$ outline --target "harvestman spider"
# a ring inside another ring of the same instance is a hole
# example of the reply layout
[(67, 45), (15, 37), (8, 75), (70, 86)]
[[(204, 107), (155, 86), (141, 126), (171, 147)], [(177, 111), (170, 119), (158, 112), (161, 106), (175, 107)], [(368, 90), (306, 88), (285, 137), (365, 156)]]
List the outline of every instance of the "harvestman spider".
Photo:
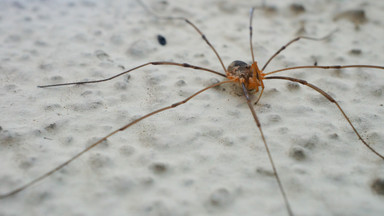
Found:
[[(273, 175), (277, 182), (285, 204), (286, 209), (289, 215), (294, 215), (282, 183), (281, 182), (266, 140), (264, 136), (260, 122), (255, 111), (254, 107), (260, 99), (263, 93), (265, 87), (263, 81), (265, 79), (277, 79), (286, 80), (304, 85), (318, 92), (331, 102), (335, 104), (361, 142), (372, 152), (382, 159), (384, 159), (384, 156), (379, 153), (365, 142), (343, 110), (334, 98), (318, 87), (303, 80), (290, 77), (276, 76), (269, 75), (289, 70), (304, 69), (310, 69), (314, 68), (321, 69), (363, 68), (384, 69), (382, 66), (366, 65), (358, 65), (310, 66), (300, 66), (285, 68), (265, 73), (263, 72), (269, 64), (276, 56), (290, 45), (301, 39), (314, 40), (322, 40), (329, 37), (332, 33), (322, 38), (316, 38), (301, 36), (295, 38), (283, 46), (275, 53), (271, 56), (260, 70), (254, 56), (252, 42), (252, 23), (254, 8), (250, 10), (249, 31), (250, 38), (249, 40), (252, 59), (252, 64), (249, 65), (241, 61), (234, 61), (226, 68), (221, 58), (216, 50), (206, 37), (195, 24), (183, 17), (162, 17), (155, 14), (144, 5), (146, 9), (157, 17), (162, 19), (177, 20), (182, 20), (192, 27), (193, 27), (215, 54), (224, 70), (225, 74), (206, 68), (185, 63), (180, 63), (161, 61), (149, 62), (120, 73), (114, 76), (105, 79), (89, 81), (65, 83), (39, 86), (37, 87), (42, 88), (70, 85), (96, 83), (111, 80), (120, 76), (149, 65), (165, 65), (189, 68), (209, 72), (227, 78), (227, 80), (213, 84), (200, 90), (183, 100), (168, 106), (158, 109), (139, 118), (112, 132), (86, 148), (71, 158), (55, 168), (28, 183), (5, 194), (0, 195), (0, 200), (16, 194), (22, 191), (53, 174), (67, 165), (82, 155), (120, 131), (124, 131), (131, 126), (151, 116), (166, 110), (172, 109), (187, 102), (196, 96), (214, 87), (227, 83), (237, 83), (241, 86), (243, 94), (256, 124), (261, 135), (262, 140), (268, 156), (270, 164), (273, 170)], [(261, 87), (261, 91), (255, 103), (252, 103), (249, 94), (254, 92), (258, 92)]]

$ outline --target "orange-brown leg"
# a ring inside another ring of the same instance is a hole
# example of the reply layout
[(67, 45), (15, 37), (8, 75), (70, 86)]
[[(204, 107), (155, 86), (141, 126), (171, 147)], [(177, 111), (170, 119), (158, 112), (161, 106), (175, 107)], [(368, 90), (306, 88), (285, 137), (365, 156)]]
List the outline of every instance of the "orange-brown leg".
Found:
[(250, 14), (249, 29), (250, 33), (249, 31), (249, 35), (250, 49), (252, 58), (252, 62), (255, 62), (255, 59), (253, 49), (252, 39), (253, 35), (253, 30), (252, 23), (254, 11), (255, 8), (253, 7), (252, 9), (251, 7)]
[(330, 37), (333, 33), (337, 31), (338, 30), (335, 30), (333, 31), (327, 35), (323, 37), (319, 38), (309, 37), (305, 36), (301, 36), (297, 37), (290, 41), (279, 49), (277, 52), (272, 55), (262, 68), (261, 71), (264, 71), (269, 64), (273, 59), (290, 45), (297, 41), (301, 39), (312, 40), (319, 41), (324, 40)]
[(28, 188), (38, 182), (39, 182), (55, 173), (60, 170), (79, 157), (104, 141), (118, 132), (123, 131), (135, 124), (151, 116), (164, 111), (171, 109), (188, 102), (190, 100), (201, 93), (207, 90), (225, 83), (234, 82), (230, 80), (226, 80), (212, 85), (200, 90), (187, 98), (183, 100), (166, 107), (161, 108), (145, 115), (141, 117), (110, 133), (96, 142), (86, 148), (85, 149), (58, 166), (49, 171), (37, 178), (7, 193), (0, 195), (0, 199), (6, 198), (10, 196), (14, 195)]
[(264, 91), (264, 88), (266, 87), (262, 86), (262, 89), (255, 103), (254, 104), (254, 105), (258, 105), (257, 104), (261, 98)]
[(324, 91), (316, 86), (307, 82), (307, 81), (299, 79), (289, 77), (275, 76), (271, 76), (269, 77), (265, 77), (265, 79), (277, 79), (288, 80), (294, 82), (301, 83), (299, 84), (305, 85), (313, 89), (321, 94), (325, 97), (331, 102), (335, 104), (345, 118), (346, 119), (356, 135), (367, 148), (379, 157), (384, 160), (384, 156), (379, 153), (369, 145), (366, 142), (361, 136), (356, 129), (348, 117), (340, 106), (333, 97), (332, 97)]
[(156, 62), (149, 62), (138, 66), (115, 75), (108, 78), (98, 80), (86, 81), (73, 82), (57, 84), (45, 85), (36, 86), (42, 88), (53, 87), (71, 85), (82, 84), (86, 84), (103, 82), (108, 81), (128, 73), (143, 67), (150, 65), (166, 65), (183, 67), (190, 68), (198, 70), (206, 71), (212, 73), (219, 75), (223, 77), (227, 76), (219, 72), (209, 69), (184, 63), (178, 63), (162, 61), (158, 61)]
[(384, 71), (384, 67), (383, 66), (369, 65), (341, 65), (323, 66), (316, 66), (311, 65), (307, 66), (298, 66), (286, 68), (281, 69), (272, 71), (267, 73), (263, 73), (265, 74), (265, 76), (272, 74), (277, 73), (284, 71), (300, 69), (309, 69), (313, 68), (324, 69), (333, 69), (352, 68), (366, 68), (379, 69), (383, 69)]
[(279, 188), (284, 200), (285, 204), (287, 210), (289, 215), (292, 216), (294, 215), (292, 211), (287, 197), (285, 191), (278, 174), (272, 156), (265, 138), (262, 130), (260, 122), (252, 105), (251, 101), (249, 97), (248, 91), (245, 86), (243, 82), (242, 85), (243, 91), (249, 108), (251, 112), (255, 122), (260, 132), (266, 151), (271, 165), (273, 170), (274, 176), (278, 184)]

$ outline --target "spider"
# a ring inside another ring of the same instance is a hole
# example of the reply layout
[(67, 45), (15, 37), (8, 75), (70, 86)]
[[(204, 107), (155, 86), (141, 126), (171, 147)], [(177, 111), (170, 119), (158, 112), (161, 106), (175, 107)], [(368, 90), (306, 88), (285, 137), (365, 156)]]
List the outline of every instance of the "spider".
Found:
[[(285, 71), (301, 69), (332, 69), (355, 68), (363, 68), (384, 69), (382, 66), (366, 65), (345, 65), (323, 66), (314, 65), (306, 66), (300, 66), (285, 68), (268, 72), (264, 72), (271, 61), (290, 45), (301, 39), (310, 40), (323, 40), (331, 36), (332, 33), (322, 38), (316, 38), (304, 36), (300, 36), (290, 41), (282, 47), (273, 55), (268, 60), (261, 68), (255, 60), (253, 51), (252, 34), (253, 33), (252, 24), (254, 8), (252, 8), (250, 14), (249, 28), (250, 42), (249, 40), (252, 59), (252, 63), (248, 64), (242, 61), (237, 60), (232, 62), (228, 67), (226, 67), (217, 51), (200, 29), (188, 19), (181, 17), (158, 17), (162, 19), (177, 20), (183, 20), (195, 30), (212, 50), (221, 64), (224, 73), (198, 66), (185, 63), (180, 63), (165, 61), (154, 61), (143, 64), (106, 79), (47, 85), (39, 86), (40, 88), (44, 88), (71, 85), (76, 85), (103, 82), (113, 79), (149, 65), (161, 66), (165, 65), (188, 68), (208, 72), (226, 78), (226, 80), (211, 85), (198, 91), (185, 99), (154, 111), (142, 116), (110, 133), (91, 145), (68, 160), (50, 171), (28, 183), (7, 193), (0, 196), (0, 198), (5, 198), (18, 193), (53, 174), (96, 146), (102, 143), (112, 136), (119, 132), (123, 131), (135, 124), (158, 113), (175, 108), (188, 102), (196, 96), (212, 88), (228, 83), (237, 83), (240, 87), (247, 104), (260, 134), (272, 168), (274, 177), (277, 183), (284, 202), (285, 207), (289, 215), (294, 215), (289, 199), (284, 189), (284, 185), (281, 181), (271, 153), (269, 149), (268, 142), (264, 135), (260, 121), (254, 107), (259, 101), (263, 94), (265, 86), (264, 81), (268, 79), (275, 79), (286, 80), (297, 83), (310, 88), (319, 93), (336, 106), (351, 128), (363, 145), (367, 147), (371, 152), (380, 158), (384, 159), (382, 155), (369, 145), (364, 140), (354, 126), (347, 115), (333, 97), (318, 87), (304, 80), (290, 77), (273, 75)], [(260, 93), (255, 101), (251, 101), (250, 93)]]

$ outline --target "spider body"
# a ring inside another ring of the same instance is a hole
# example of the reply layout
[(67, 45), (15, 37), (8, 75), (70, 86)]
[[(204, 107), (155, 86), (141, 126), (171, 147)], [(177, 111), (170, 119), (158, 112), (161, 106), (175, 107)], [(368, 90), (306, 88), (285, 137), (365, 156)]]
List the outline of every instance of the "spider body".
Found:
[(228, 66), (226, 75), (228, 79), (239, 83), (239, 84), (244, 83), (244, 84), (248, 91), (253, 90), (256, 92), (258, 92), (260, 86), (263, 90), (264, 88), (263, 80), (265, 75), (258, 67), (257, 62), (254, 62), (250, 65), (242, 61), (236, 60), (235, 60)]

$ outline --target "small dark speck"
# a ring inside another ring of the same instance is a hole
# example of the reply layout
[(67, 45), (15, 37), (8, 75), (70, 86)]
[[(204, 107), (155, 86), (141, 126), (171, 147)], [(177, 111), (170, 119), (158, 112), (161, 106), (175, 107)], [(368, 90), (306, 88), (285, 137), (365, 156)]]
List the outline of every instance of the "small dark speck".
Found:
[(306, 157), (305, 151), (304, 148), (298, 146), (294, 146), (296, 147), (291, 148), (289, 152), (289, 156), (290, 156), (298, 161), (301, 161), (305, 159)]
[(95, 53), (96, 57), (100, 60), (102, 61), (109, 60), (109, 55), (102, 50), (96, 50)]
[[(125, 70), (125, 67), (123, 65), (119, 65), (117, 66), (123, 70)], [(129, 73), (128, 76), (130, 76)]]
[(295, 3), (294, 3), (290, 5), (290, 9), (293, 13), (297, 14), (304, 13), (305, 11), (305, 7), (303, 5)]
[(271, 6), (263, 5), (262, 7), (265, 14), (270, 16), (275, 15), (277, 14), (278, 10), (275, 6)]
[(359, 49), (353, 49), (349, 51), (350, 56), (351, 55), (353, 55), (357, 56), (362, 54), (362, 51)]
[(157, 39), (160, 45), (165, 46), (167, 42), (166, 43), (166, 38), (165, 37), (161, 35), (157, 35)]
[(176, 86), (180, 86), (179, 87), (187, 85), (185, 84), (187, 83), (183, 80), (180, 80), (176, 82)]
[(128, 83), (131, 78), (131, 75), (129, 74), (125, 76), (123, 80), (124, 82)]
[(338, 21), (340, 19), (344, 19), (348, 20), (352, 22), (357, 26), (360, 24), (365, 24), (363, 23), (367, 22), (367, 18), (364, 10), (360, 9), (355, 9), (357, 10), (350, 10), (342, 12), (338, 14), (334, 17), (334, 21)]
[(260, 174), (264, 176), (270, 176), (270, 177), (274, 176), (274, 174), (272, 170), (267, 170), (263, 168), (259, 167), (255, 169), (256, 173)]
[(286, 84), (288, 85), (287, 86), (288, 90), (293, 91), (297, 90), (301, 87), (300, 86), (298, 83), (290, 82)]
[(65, 144), (69, 144), (73, 143), (74, 139), (72, 136), (69, 136), (65, 138)]
[(339, 135), (337, 133), (333, 133), (328, 136), (328, 137), (332, 139), (338, 139), (339, 137)]
[(51, 104), (44, 107), (45, 112), (46, 111), (53, 111), (62, 107), (58, 104)]
[(159, 163), (160, 162), (156, 163), (153, 163), (150, 167), (151, 170), (156, 174), (165, 174), (163, 173), (167, 172), (168, 168), (168, 165), (163, 163)]
[(50, 131), (55, 130), (57, 126), (56, 123), (51, 123), (53, 124), (50, 124), (44, 128), (48, 131)]
[(372, 190), (376, 193), (380, 195), (384, 195), (384, 179), (377, 178), (379, 179), (374, 180), (371, 185)]
[(87, 96), (92, 94), (92, 91), (86, 90), (88, 91), (84, 91), (82, 94), (81, 92), (81, 96)]
[(40, 64), (39, 67), (39, 69), (44, 70), (48, 70), (46, 71), (51, 70), (55, 67), (51, 64)]
[(281, 117), (278, 115), (271, 115), (267, 117), (269, 118), (268, 119), (269, 121), (274, 123), (279, 122), (281, 121)]

